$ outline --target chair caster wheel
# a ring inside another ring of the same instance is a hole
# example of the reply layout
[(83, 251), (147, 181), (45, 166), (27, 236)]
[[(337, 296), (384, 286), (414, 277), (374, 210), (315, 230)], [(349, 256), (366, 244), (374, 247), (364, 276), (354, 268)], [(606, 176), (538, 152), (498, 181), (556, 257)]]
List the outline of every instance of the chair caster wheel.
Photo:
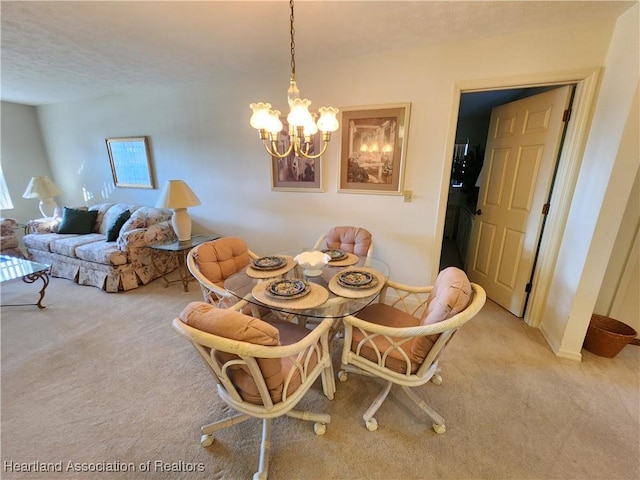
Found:
[(211, 434), (207, 435), (202, 435), (200, 440), (201, 446), (206, 448), (207, 447), (211, 446), (214, 442), (214, 436)]
[(375, 418), (371, 418), (371, 419), (365, 421), (366, 427), (368, 430), (369, 431), (376, 431), (378, 428), (378, 423), (376, 419)]
[(345, 370), (340, 370), (337, 375), (339, 380), (342, 382), (343, 382), (347, 381), (348, 377), (347, 372), (343, 371)]
[(434, 423), (432, 426), (432, 427), (436, 434), (444, 434), (446, 431), (446, 427), (444, 424), (440, 424)]
[(434, 384), (436, 385), (440, 385), (444, 382), (443, 381), (442, 377), (438, 374), (434, 374), (431, 379), (430, 381)]
[(315, 423), (314, 426), (314, 431), (317, 436), (320, 436), (325, 434), (326, 432), (326, 424), (320, 423)]

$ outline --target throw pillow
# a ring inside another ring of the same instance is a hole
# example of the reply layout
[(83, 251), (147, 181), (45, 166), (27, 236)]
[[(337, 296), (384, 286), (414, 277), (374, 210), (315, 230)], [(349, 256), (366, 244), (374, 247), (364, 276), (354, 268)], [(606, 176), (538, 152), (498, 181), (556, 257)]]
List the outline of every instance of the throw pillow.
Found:
[(63, 234), (88, 234), (93, 232), (94, 226), (98, 212), (94, 211), (77, 210), (71, 208), (65, 207), (62, 216), (62, 220), (58, 229), (58, 233)]
[(121, 229), (125, 222), (130, 218), (131, 214), (129, 210), (125, 210), (114, 220), (112, 224), (108, 226), (107, 233), (107, 242), (112, 242), (116, 241), (119, 235)]

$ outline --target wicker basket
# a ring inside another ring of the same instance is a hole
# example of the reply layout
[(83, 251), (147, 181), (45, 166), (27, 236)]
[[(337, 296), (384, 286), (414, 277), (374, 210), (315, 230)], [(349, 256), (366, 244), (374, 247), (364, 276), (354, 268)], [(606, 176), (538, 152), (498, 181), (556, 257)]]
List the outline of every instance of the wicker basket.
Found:
[(626, 324), (617, 320), (593, 313), (583, 345), (586, 350), (597, 355), (608, 358), (613, 358), (630, 342), (637, 336), (637, 332), (633, 328)]

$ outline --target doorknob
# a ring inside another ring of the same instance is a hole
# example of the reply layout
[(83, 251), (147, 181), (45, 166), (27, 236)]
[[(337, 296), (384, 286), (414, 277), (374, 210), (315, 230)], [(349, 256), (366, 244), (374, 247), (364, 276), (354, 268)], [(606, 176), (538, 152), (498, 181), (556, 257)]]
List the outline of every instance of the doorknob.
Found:
[(482, 211), (481, 209), (477, 209), (475, 213), (477, 215), (482, 215)]

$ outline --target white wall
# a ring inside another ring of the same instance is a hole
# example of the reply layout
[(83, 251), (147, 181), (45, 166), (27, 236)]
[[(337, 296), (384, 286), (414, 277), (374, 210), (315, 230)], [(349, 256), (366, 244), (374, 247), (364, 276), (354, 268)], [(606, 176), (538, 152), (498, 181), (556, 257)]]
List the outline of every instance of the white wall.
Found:
[[(615, 241), (640, 163), (637, 147), (637, 130), (626, 130), (627, 125), (636, 125), (638, 104), (639, 66), (639, 8), (638, 3), (618, 19), (606, 60), (604, 75), (580, 172), (559, 253), (555, 272), (540, 328), (556, 353), (571, 358), (579, 358), (583, 341), (603, 280)], [(623, 142), (623, 134), (627, 131), (632, 136), (627, 143)]]
[(35, 107), (27, 106), (2, 101), (1, 144), (1, 155), (2, 167), (14, 207), (13, 209), (2, 211), (2, 216), (14, 218), (21, 222), (25, 222), (33, 218), (42, 217), (38, 207), (39, 201), (35, 199), (23, 199), (22, 196), (32, 176), (52, 176), (44, 145)]

